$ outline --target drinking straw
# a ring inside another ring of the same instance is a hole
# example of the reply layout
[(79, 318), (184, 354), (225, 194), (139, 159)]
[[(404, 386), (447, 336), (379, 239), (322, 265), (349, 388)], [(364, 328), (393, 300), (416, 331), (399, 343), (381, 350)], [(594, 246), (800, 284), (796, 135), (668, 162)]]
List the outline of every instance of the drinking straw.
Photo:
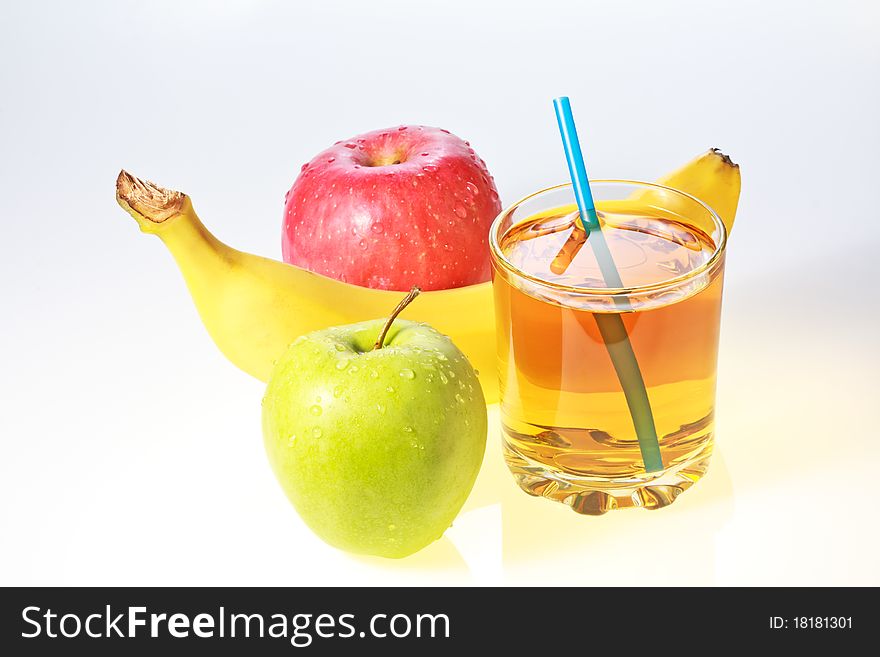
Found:
[[(620, 313), (593, 313), (612, 363), (622, 387), (633, 422), (646, 472), (655, 472), (664, 470), (652, 411), (639, 365)], [(616, 267), (597, 214), (568, 97), (560, 97), (553, 100), (555, 111), (581, 222), (588, 237), (587, 242), (593, 250), (605, 283), (609, 288), (624, 288), (623, 282)], [(612, 300), (620, 311), (632, 310), (626, 298), (615, 295)]]

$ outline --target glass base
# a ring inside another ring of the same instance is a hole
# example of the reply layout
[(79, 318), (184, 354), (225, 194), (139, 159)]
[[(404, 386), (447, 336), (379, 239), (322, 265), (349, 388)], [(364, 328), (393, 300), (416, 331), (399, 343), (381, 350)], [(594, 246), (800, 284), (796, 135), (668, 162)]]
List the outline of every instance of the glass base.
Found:
[(637, 507), (654, 510), (668, 506), (683, 492), (699, 480), (707, 472), (712, 450), (711, 439), (703, 449), (687, 460), (659, 473), (645, 474), (643, 478), (611, 479), (578, 476), (527, 458), (505, 441), (504, 446), (505, 461), (519, 487), (529, 495), (542, 497), (568, 505), (576, 512), (585, 515), (602, 515), (610, 510)]

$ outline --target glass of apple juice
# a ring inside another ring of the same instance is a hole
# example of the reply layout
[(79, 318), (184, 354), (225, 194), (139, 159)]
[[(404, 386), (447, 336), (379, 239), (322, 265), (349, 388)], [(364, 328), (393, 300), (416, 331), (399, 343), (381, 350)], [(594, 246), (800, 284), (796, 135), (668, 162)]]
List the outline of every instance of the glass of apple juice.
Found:
[[(726, 236), (725, 226), (711, 208), (691, 195), (654, 184), (619, 180), (598, 180), (591, 183), (602, 231), (624, 287), (607, 288), (587, 233), (581, 223), (570, 183), (534, 192), (503, 211), (492, 225), (490, 236), (496, 316), (504, 458), (518, 485), (527, 493), (565, 503), (579, 513), (593, 515), (624, 507), (661, 508), (705, 475), (713, 448), (716, 369)], [(626, 343), (649, 403), (647, 422), (652, 422), (662, 464), (646, 470), (635, 417), (626, 393), (626, 374), (611, 354)]]

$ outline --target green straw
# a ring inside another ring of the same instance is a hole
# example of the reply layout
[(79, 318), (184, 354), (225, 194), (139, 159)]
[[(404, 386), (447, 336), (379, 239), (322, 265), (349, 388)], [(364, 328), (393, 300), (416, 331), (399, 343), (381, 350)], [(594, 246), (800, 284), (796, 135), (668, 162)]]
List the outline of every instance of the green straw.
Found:
[[(623, 390), (636, 432), (643, 461), (647, 472), (656, 472), (664, 469), (652, 411), (639, 365), (620, 313), (592, 313), (595, 319)], [(568, 97), (559, 97), (553, 101), (580, 218), (588, 238), (587, 242), (593, 250), (606, 285), (610, 288), (624, 288), (623, 282), (616, 267), (598, 218)], [(632, 310), (626, 298), (614, 295), (615, 306), (622, 312)]]

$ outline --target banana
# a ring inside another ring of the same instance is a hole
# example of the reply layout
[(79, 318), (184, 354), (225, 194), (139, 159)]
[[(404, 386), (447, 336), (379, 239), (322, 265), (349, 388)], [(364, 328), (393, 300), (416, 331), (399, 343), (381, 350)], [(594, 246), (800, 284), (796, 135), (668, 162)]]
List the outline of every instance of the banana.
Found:
[[(273, 364), (295, 337), (317, 329), (387, 316), (401, 299), (403, 293), (365, 288), (341, 282), (277, 261), (238, 251), (221, 242), (201, 223), (188, 196), (138, 179), (123, 170), (117, 180), (117, 201), (134, 218), (143, 232), (157, 235), (170, 251), (182, 273), (203, 322), (212, 338), (226, 357), (244, 371), (263, 381), (268, 380)], [(494, 321), (491, 282), (457, 289), (425, 292), (400, 315), (422, 321), (451, 336), (479, 372), (484, 391), (497, 399), (497, 385), (495, 372)]]
[[(171, 253), (183, 275), (204, 325), (222, 353), (240, 369), (263, 381), (267, 381), (275, 361), (295, 337), (317, 329), (387, 316), (400, 300), (400, 292), (371, 289), (344, 283), (274, 260), (236, 250), (217, 239), (198, 218), (188, 195), (161, 187), (121, 171), (116, 182), (116, 200), (135, 219), (143, 232), (158, 236)], [(498, 385), (495, 370), (495, 329), (491, 282), (454, 289), (424, 292), (401, 315), (423, 322), (450, 336), (476, 369), (488, 404), (498, 400)], [(717, 210), (730, 228), (739, 195), (739, 169), (725, 156), (713, 149), (660, 181), (693, 194)]]
[[(712, 208), (725, 225), (728, 235), (732, 230), (740, 194), (741, 178), (739, 166), (717, 148), (712, 148), (681, 167), (657, 180), (657, 184), (677, 190), (683, 191), (701, 200)], [(652, 205), (674, 211), (680, 209), (680, 214), (687, 215), (688, 209), (683, 203), (680, 196), (666, 193), (661, 190), (650, 190), (635, 195), (631, 200), (644, 204)]]

